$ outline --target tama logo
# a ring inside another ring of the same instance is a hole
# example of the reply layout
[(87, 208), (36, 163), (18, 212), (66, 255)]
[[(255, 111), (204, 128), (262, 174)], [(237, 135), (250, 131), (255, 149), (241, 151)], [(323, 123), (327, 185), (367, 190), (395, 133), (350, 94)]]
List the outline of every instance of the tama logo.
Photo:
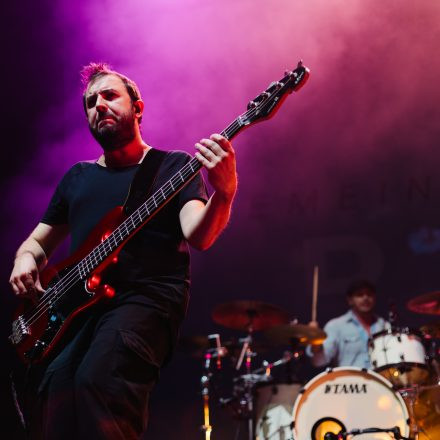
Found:
[(337, 383), (335, 384), (326, 384), (324, 393), (327, 394), (367, 394), (367, 384), (345, 384)]

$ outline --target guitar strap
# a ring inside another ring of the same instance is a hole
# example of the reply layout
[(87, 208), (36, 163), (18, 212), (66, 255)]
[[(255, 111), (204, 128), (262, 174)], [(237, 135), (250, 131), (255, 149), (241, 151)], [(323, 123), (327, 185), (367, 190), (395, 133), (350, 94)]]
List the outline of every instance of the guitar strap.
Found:
[(135, 174), (131, 183), (128, 194), (123, 207), (124, 213), (129, 216), (132, 213), (143, 203), (150, 197), (153, 186), (157, 178), (158, 172), (161, 164), (168, 153), (164, 151), (152, 148), (146, 155)]

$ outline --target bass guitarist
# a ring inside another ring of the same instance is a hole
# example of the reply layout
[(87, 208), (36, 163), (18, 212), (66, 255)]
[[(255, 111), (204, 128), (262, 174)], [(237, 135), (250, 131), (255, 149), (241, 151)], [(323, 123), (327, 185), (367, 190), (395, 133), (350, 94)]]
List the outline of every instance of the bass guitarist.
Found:
[[(111, 300), (101, 301), (83, 314), (81, 324), (64, 345), (37, 365), (44, 367), (42, 376), (30, 373), (30, 399), (26, 400), (25, 415), (28, 437), (32, 439), (59, 440), (92, 438), (96, 440), (138, 439), (146, 428), (149, 393), (158, 379), (160, 368), (169, 358), (176, 341), (179, 326), (186, 312), (190, 280), (188, 244), (203, 251), (213, 244), (227, 224), (237, 186), (235, 155), (231, 143), (224, 137), (214, 133), (209, 139), (203, 139), (195, 145), (197, 159), (207, 170), (208, 178), (214, 190), (209, 200), (200, 172), (149, 222), (124, 245), (118, 255), (118, 262), (105, 273), (105, 282), (114, 287), (115, 295)], [(108, 211), (124, 204), (132, 180), (142, 161), (148, 161), (153, 148), (142, 140), (140, 128), (144, 107), (138, 87), (133, 81), (104, 64), (90, 63), (82, 72), (85, 87), (83, 103), (91, 133), (104, 151), (96, 162), (80, 162), (73, 166), (60, 181), (42, 219), (17, 251), (10, 282), (15, 295), (36, 301), (44, 295), (40, 274), (55, 248), (70, 234), (72, 254), (76, 252), (87, 242), (89, 234)], [(172, 151), (165, 154), (152, 181), (151, 191), (157, 190), (190, 160), (190, 156), (184, 152)]]

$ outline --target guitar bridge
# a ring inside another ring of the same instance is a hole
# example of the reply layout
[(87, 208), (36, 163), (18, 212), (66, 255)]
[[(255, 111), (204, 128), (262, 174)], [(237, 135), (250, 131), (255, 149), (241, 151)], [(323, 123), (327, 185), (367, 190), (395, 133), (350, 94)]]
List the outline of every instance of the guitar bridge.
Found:
[(25, 323), (25, 321), (23, 315), (20, 315), (17, 319), (13, 321), (12, 326), (12, 333), (9, 337), (8, 339), (10, 340), (12, 344), (16, 345), (20, 343), (26, 336), (30, 335), (30, 329)]
[(24, 353), (25, 358), (31, 361), (36, 360), (34, 359), (39, 359), (44, 351), (47, 347), (47, 345), (44, 341), (38, 340), (37, 340), (33, 347), (29, 350)]

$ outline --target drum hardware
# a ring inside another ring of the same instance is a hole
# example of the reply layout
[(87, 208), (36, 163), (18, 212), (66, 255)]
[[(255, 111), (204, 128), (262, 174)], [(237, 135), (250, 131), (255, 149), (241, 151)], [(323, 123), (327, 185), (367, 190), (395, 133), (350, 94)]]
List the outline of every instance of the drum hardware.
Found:
[(242, 345), (235, 367), (235, 371), (239, 371), (244, 363), (246, 373), (234, 379), (234, 397), (226, 399), (222, 399), (221, 403), (233, 407), (234, 411), (238, 417), (246, 421), (248, 440), (254, 440), (254, 392), (256, 384), (271, 381), (270, 371), (273, 365), (267, 363), (262, 367), (264, 371), (263, 375), (252, 371), (252, 359), (258, 354), (252, 350), (253, 344), (253, 332), (261, 330), (265, 330), (288, 322), (288, 314), (279, 307), (258, 301), (242, 300), (221, 304), (215, 307), (212, 314), (213, 321), (227, 328), (247, 332), (247, 336), (239, 340)]
[(202, 390), (203, 405), (204, 419), (204, 424), (200, 427), (205, 433), (205, 439), (210, 440), (212, 430), (212, 426), (210, 424), (209, 401), (209, 375), (207, 376), (202, 376), (201, 380)]
[[(297, 384), (286, 385), (288, 384), (274, 385), (271, 373), (274, 368), (284, 365), (293, 360), (299, 359), (296, 353), (286, 352), (282, 358), (273, 362), (263, 361), (260, 367), (248, 373), (242, 374), (233, 379), (233, 396), (219, 399), (221, 406), (230, 408), (234, 413), (236, 418), (245, 422), (247, 438), (252, 440), (257, 439), (263, 440), (269, 437), (260, 435), (267, 425), (276, 430), (283, 431), (282, 437), (276, 437), (271, 434), (271, 440), (282, 439), (288, 440), (289, 439), (294, 440), (290, 436), (292, 432), (291, 425), (292, 422), (291, 411), (281, 415), (283, 419), (282, 424), (279, 415), (280, 410), (286, 406), (286, 393), (293, 393), (290, 399), (294, 399), (298, 393), (301, 386)], [(264, 389), (263, 395), (269, 394), (267, 388), (274, 389), (281, 389), (278, 397), (273, 400), (274, 405), (270, 408), (266, 408), (261, 398), (260, 390)], [(291, 410), (293, 407), (293, 400), (290, 404)], [(289, 433), (289, 437), (286, 437), (285, 433)]]
[[(222, 358), (228, 355), (232, 361), (231, 365), (237, 376), (232, 379), (232, 396), (218, 399), (221, 406), (230, 408), (240, 421), (235, 439), (240, 434), (240, 426), (245, 429), (245, 438), (249, 440), (343, 440), (357, 436), (370, 440), (387, 438), (427, 440), (440, 439), (440, 385), (428, 385), (430, 370), (436, 371), (436, 382), (440, 377), (438, 369), (440, 358), (439, 346), (436, 340), (440, 334), (440, 322), (422, 327), (420, 332), (404, 327), (394, 326), (397, 320), (395, 310), (391, 311), (389, 317), (394, 324), (391, 328), (372, 336), (369, 343), (370, 355), (379, 375), (371, 371), (352, 368), (333, 369), (324, 374), (332, 374), (340, 370), (346, 370), (340, 377), (348, 376), (350, 380), (335, 383), (328, 379), (315, 385), (315, 390), (321, 388), (322, 395), (317, 397), (309, 384), (318, 379), (320, 374), (303, 387), (298, 384), (274, 384), (272, 369), (302, 357), (305, 345), (322, 343), (326, 336), (322, 329), (296, 323), (287, 324), (286, 317), (279, 313), (280, 308), (256, 301), (236, 301), (216, 307), (213, 316), (214, 321), (228, 328), (247, 332), (246, 337), (221, 343), (217, 334), (199, 340), (196, 351), (200, 351), (200, 345), (207, 347), (205, 355), (205, 373), (201, 381), (204, 406), (204, 423), (202, 427), (208, 440), (212, 430), (209, 419), (209, 398), (216, 390), (216, 383), (209, 381), (221, 367)], [(254, 358), (262, 352), (253, 339), (254, 331), (262, 330), (272, 345), (289, 345), (291, 350), (274, 362), (263, 360), (260, 367), (253, 369)], [(305, 429), (306, 412), (313, 419)], [(331, 413), (318, 414), (322, 407)], [(315, 427), (317, 436), (311, 436), (311, 430)], [(307, 404), (314, 400), (314, 404), (307, 410)], [(326, 395), (332, 398), (325, 404)], [(238, 375), (242, 368), (245, 373)], [(351, 381), (352, 375), (357, 380)]]
[[(241, 368), (242, 364), (245, 363), (246, 374), (243, 374), (234, 379), (234, 395), (229, 398), (222, 398), (218, 400), (222, 406), (230, 406), (239, 418), (246, 421), (248, 437), (250, 440), (254, 440), (253, 419), (253, 393), (256, 383), (268, 382), (272, 379), (266, 366), (263, 374), (251, 371), (251, 366), (252, 359), (256, 354), (251, 350), (252, 336), (250, 332), (247, 337), (239, 339), (242, 345), (238, 361), (235, 367), (235, 371)], [(210, 398), (211, 380), (214, 374), (222, 369), (221, 359), (230, 353), (227, 348), (221, 344), (219, 334), (213, 334), (205, 338), (200, 337), (190, 338), (186, 340), (194, 344), (188, 344), (198, 352), (201, 345), (206, 346), (207, 342), (210, 347), (205, 349), (204, 362), (204, 371), (201, 381), (203, 405), (204, 423), (201, 427), (205, 434), (205, 440), (210, 440), (211, 433), (213, 429), (210, 423)]]
[(410, 431), (417, 440), (419, 432), (419, 427), (416, 422), (414, 410), (414, 405), (418, 395), (418, 386), (408, 388), (399, 390), (399, 392), (402, 396), (406, 402), (409, 413), (410, 427)]
[[(238, 373), (244, 366), (244, 373), (234, 378), (232, 396), (219, 399), (221, 406), (230, 408), (237, 418), (245, 422), (247, 438), (253, 440), (265, 440), (270, 429), (270, 440), (293, 440), (291, 409), (301, 386), (297, 383), (273, 385), (272, 369), (282, 365), (290, 366), (290, 361), (299, 360), (303, 355), (305, 345), (322, 343), (326, 335), (321, 329), (300, 324), (296, 322), (289, 324), (287, 313), (279, 307), (257, 301), (234, 301), (216, 306), (212, 314), (212, 319), (218, 324), (230, 329), (246, 331), (247, 335), (239, 339), (240, 350), (234, 363), (234, 371)], [(253, 338), (254, 331), (265, 330), (267, 338), (271, 340), (271, 346), (283, 344), (290, 346), (290, 350), (284, 353), (283, 357), (273, 362), (264, 360), (259, 368), (253, 370), (252, 365), (255, 355), (262, 353)], [(238, 351), (238, 343), (232, 348), (226, 341), (224, 344), (230, 356), (233, 350)], [(260, 400), (262, 396), (271, 402), (270, 407)], [(286, 394), (292, 401), (286, 407)], [(286, 411), (290, 404), (290, 412)], [(263, 390), (258, 396), (258, 390)]]
[(399, 390), (399, 392), (405, 401), (409, 412), (411, 432), (415, 439), (420, 440), (431, 440), (440, 438), (440, 386), (437, 384), (433, 385), (415, 386)]
[[(257, 384), (254, 394), (255, 404), (255, 435), (257, 440), (293, 440), (293, 423), (292, 414), (294, 403), (302, 388), (302, 384), (296, 383), (276, 383), (269, 381), (265, 384), (261, 382)], [(264, 361), (261, 368), (255, 371), (260, 372), (265, 371), (267, 376), (274, 368), (283, 365), (288, 365), (290, 361), (299, 359), (294, 353), (285, 352), (283, 358), (271, 363)]]
[(214, 358), (216, 361), (216, 366), (217, 370), (221, 370), (221, 358), (227, 354), (227, 351), (225, 347), (221, 346), (220, 338), (220, 334), (212, 334), (207, 337), (211, 348), (206, 349), (204, 359), (204, 373), (201, 378), (200, 382), (202, 388), (201, 393), (203, 401), (203, 409), (204, 423), (201, 427), (201, 430), (205, 432), (205, 440), (210, 440), (211, 436), (212, 428), (210, 424), (210, 409), (209, 405), (210, 391), (210, 383), (212, 376), (211, 367), (211, 363)]
[(251, 359), (257, 354), (252, 351), (251, 347), (252, 341), (252, 334), (250, 330), (249, 333), (247, 337), (241, 339), (239, 340), (243, 342), (243, 345), (236, 365), (235, 368), (237, 371), (241, 368), (244, 358), (246, 355), (246, 360), (245, 364), (246, 368), (246, 372), (249, 374), (251, 370)]
[(237, 364), (236, 371), (240, 368), (245, 352), (246, 354), (246, 373), (234, 378), (233, 397), (222, 401), (223, 404), (237, 404), (233, 409), (237, 417), (245, 421), (247, 429), (247, 436), (249, 440), (255, 440), (254, 418), (255, 414), (254, 400), (255, 390), (257, 384), (270, 383), (273, 379), (271, 375), (272, 368), (288, 363), (292, 358), (291, 354), (286, 354), (283, 358), (271, 363), (267, 361), (263, 361), (261, 367), (255, 370), (251, 371), (251, 359), (255, 354), (250, 349), (251, 334), (242, 339), (243, 343), (243, 347), (240, 358)]
[[(211, 347), (211, 343), (207, 336), (203, 335), (195, 335), (191, 336), (184, 336), (180, 337), (176, 348), (176, 350), (197, 359), (204, 359), (207, 350)], [(243, 338), (230, 338), (230, 339), (222, 341), (222, 345), (225, 351), (224, 357), (229, 356), (235, 365), (241, 351), (243, 343)], [(264, 343), (257, 340), (252, 340), (252, 349), (259, 354), (267, 352), (270, 347), (267, 343)]]
[(409, 438), (402, 436), (399, 426), (397, 426), (390, 428), (374, 428), (376, 427), (361, 429), (354, 429), (348, 432), (341, 432), (337, 434), (333, 433), (334, 432), (329, 432), (324, 435), (324, 440), (346, 440), (348, 436), (354, 437), (355, 436), (364, 434), (383, 433), (389, 433), (393, 434), (393, 438), (396, 440), (413, 440)]
[(264, 374), (249, 373), (241, 375), (233, 379), (234, 384), (233, 389), (233, 396), (225, 399), (220, 399), (220, 403), (223, 407), (227, 406), (231, 408), (236, 418), (245, 421), (247, 433), (247, 438), (250, 440), (254, 440), (254, 390), (257, 383), (269, 382), (272, 378)]

